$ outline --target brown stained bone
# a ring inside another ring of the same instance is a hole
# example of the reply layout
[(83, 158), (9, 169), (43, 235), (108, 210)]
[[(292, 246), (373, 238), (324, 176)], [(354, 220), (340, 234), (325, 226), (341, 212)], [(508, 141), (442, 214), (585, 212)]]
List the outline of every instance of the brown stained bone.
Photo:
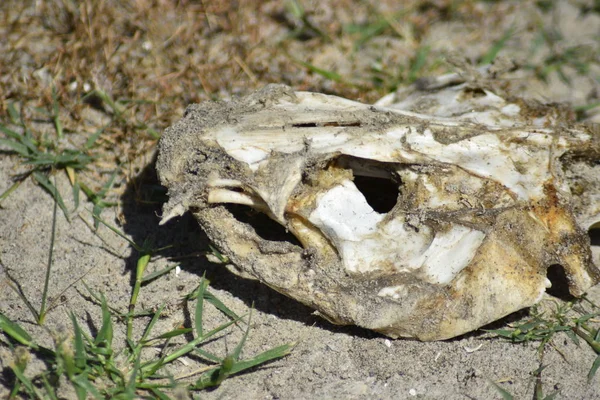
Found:
[[(160, 141), (157, 169), (171, 199), (164, 207), (163, 222), (190, 210), (216, 246), (231, 259), (230, 270), (244, 277), (255, 279), (311, 307), (335, 324), (354, 324), (394, 337), (410, 337), (426, 340), (448, 339), (475, 329), (539, 301), (550, 283), (546, 276), (549, 266), (559, 264), (564, 269), (571, 295), (580, 296), (600, 280), (587, 232), (600, 218), (600, 145), (592, 128), (573, 123), (563, 108), (515, 99), (508, 101), (480, 83), (461, 83), (444, 76), (387, 96), (374, 106), (316, 93), (296, 92), (287, 86), (273, 85), (244, 98), (228, 102), (209, 102), (188, 107), (183, 119), (168, 129)], [(375, 200), (391, 195), (391, 209), (376, 211), (357, 187), (366, 181)], [(264, 236), (265, 224), (250, 214), (260, 212), (282, 228), (278, 237)], [(397, 193), (378, 193), (382, 181), (397, 188)], [(295, 237), (287, 241), (284, 229)]]

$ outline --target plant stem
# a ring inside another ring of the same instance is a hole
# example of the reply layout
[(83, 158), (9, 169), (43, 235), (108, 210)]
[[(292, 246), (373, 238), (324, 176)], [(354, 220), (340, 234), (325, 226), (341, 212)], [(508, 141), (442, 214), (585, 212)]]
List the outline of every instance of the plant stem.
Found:
[(136, 269), (136, 278), (128, 310), (127, 321), (127, 332), (126, 334), (127, 338), (131, 340), (132, 332), (132, 326), (134, 311), (137, 300), (141, 287), (143, 279), (143, 275), (148, 264), (150, 260), (150, 253), (142, 253), (140, 257), (137, 262)]
[[(586, 326), (582, 324), (582, 327), (575, 326), (573, 329), (577, 335), (584, 339), (597, 354), (600, 354), (600, 343), (596, 342), (589, 334), (590, 331), (591, 333), (591, 329)], [(583, 330), (582, 331), (581, 327), (583, 328)], [(584, 332), (584, 330), (586, 331), (588, 332)]]
[[(56, 230), (57, 211), (58, 203), (54, 196), (54, 204), (52, 224), (51, 235), (51, 240), (46, 271), (44, 286), (38, 321), (38, 324), (43, 325), (45, 319), (46, 311), (46, 303), (47, 297), (52, 264)], [(55, 188), (56, 186), (56, 175), (55, 177)]]

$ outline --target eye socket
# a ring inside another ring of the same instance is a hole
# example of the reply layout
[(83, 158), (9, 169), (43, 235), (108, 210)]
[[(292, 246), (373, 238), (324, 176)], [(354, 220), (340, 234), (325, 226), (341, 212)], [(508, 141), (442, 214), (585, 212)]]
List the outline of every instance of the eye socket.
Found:
[(396, 205), (399, 193), (398, 184), (390, 179), (364, 176), (354, 176), (354, 183), (357, 188), (363, 195), (368, 203), (376, 212), (384, 214), (390, 212), (394, 207)]
[(335, 165), (340, 168), (352, 170), (354, 184), (374, 211), (383, 214), (390, 212), (395, 206), (398, 200), (400, 184), (392, 179), (390, 171), (391, 165), (384, 163), (356, 157), (344, 155), (335, 160)]

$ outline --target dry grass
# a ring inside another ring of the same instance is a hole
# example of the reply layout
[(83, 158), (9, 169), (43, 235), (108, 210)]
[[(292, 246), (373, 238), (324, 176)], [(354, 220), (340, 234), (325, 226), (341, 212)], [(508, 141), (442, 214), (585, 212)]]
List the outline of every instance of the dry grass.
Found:
[[(439, 1), (422, 4), (417, 1), (407, 2), (404, 8), (393, 7), (396, 2), (356, 2), (337, 0), (321, 6), (319, 2), (264, 2), (258, 7), (254, 1), (161, 1), (67, 0), (29, 1), (6, 0), (1, 4), (0, 85), (0, 115), (6, 114), (9, 102), (17, 101), (24, 107), (26, 118), (38, 117), (30, 107), (49, 107), (52, 102), (52, 86), (57, 88), (65, 132), (93, 132), (106, 122), (88, 109), (100, 110), (111, 118), (102, 136), (102, 142), (112, 161), (127, 162), (154, 147), (156, 136), (150, 129), (159, 132), (179, 117), (189, 103), (246, 93), (271, 82), (286, 83), (299, 89), (318, 90), (371, 101), (408, 78), (412, 60), (430, 26), (445, 21), (459, 22), (472, 27), (501, 21), (503, 6), (494, 6), (498, 12), (484, 13), (488, 9), (473, 1), (455, 2)], [(425, 72), (440, 72), (448, 68), (437, 61), (443, 54), (433, 50), (423, 67)], [(312, 71), (300, 61), (340, 75), (337, 82)], [(121, 110), (116, 110), (98, 96), (83, 97), (96, 89), (121, 105)]]
[[(515, 5), (467, 1), (406, 1), (401, 8), (395, 1), (366, 1), (333, 0), (329, 2), (269, 1), (258, 4), (253, 1), (167, 1), (63, 0), (29, 1), (6, 0), (2, 2), (0, 18), (0, 115), (6, 114), (8, 102), (17, 101), (25, 106), (26, 116), (35, 117), (29, 106), (50, 107), (52, 87), (57, 88), (65, 132), (93, 132), (103, 126), (104, 120), (87, 111), (97, 108), (112, 118), (101, 137), (110, 162), (124, 163), (153, 148), (157, 134), (179, 117), (189, 103), (247, 93), (270, 82), (286, 83), (298, 89), (323, 91), (371, 102), (397, 86), (424, 74), (441, 73), (449, 68), (442, 61), (447, 52), (424, 41), (432, 27), (448, 24), (466, 32), (449, 51), (457, 51), (477, 62), (485, 57), (490, 45), (508, 31), (512, 22), (505, 17), (514, 11)], [(121, 114), (97, 96), (84, 96), (96, 89), (121, 104)], [(335, 75), (321, 74), (308, 64)]]
[[(102, 182), (100, 175), (108, 172), (116, 165), (126, 165), (154, 147), (159, 132), (179, 117), (188, 103), (245, 93), (270, 82), (284, 82), (299, 88), (333, 91), (354, 97), (375, 98), (377, 90), (360, 90), (347, 82), (333, 83), (317, 74), (311, 74), (293, 59), (317, 64), (328, 51), (351, 56), (351, 45), (343, 34), (343, 22), (350, 17), (368, 18), (370, 6), (362, 6), (352, 15), (347, 15), (348, 3), (339, 0), (340, 11), (315, 10), (303, 16), (293, 16), (290, 7), (278, 2), (267, 2), (258, 8), (253, 1), (234, 2), (148, 1), (144, 0), (124, 2), (110, 0), (92, 1), (51, 0), (38, 2), (3, 1), (1, 6), (0, 81), (0, 116), (6, 115), (11, 102), (19, 104), (26, 121), (46, 119), (34, 107), (48, 109), (53, 106), (52, 89), (56, 89), (62, 122), (66, 133), (82, 133), (88, 136), (103, 128), (100, 140), (103, 155), (90, 172), (94, 181)], [(304, 25), (309, 21), (327, 36), (320, 36)], [(76, 135), (68, 135), (68, 140), (77, 141)], [(358, 79), (360, 70), (348, 80)]]

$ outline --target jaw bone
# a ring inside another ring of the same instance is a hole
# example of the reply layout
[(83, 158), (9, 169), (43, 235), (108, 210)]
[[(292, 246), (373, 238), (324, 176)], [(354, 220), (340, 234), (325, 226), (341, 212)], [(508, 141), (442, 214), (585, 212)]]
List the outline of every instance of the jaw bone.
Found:
[[(564, 270), (571, 294), (578, 297), (600, 280), (600, 274), (593, 261), (587, 230), (600, 219), (600, 147), (590, 127), (572, 124), (558, 108), (517, 100), (511, 102), (476, 84), (445, 83), (441, 78), (426, 88), (417, 88), (387, 96), (375, 105), (367, 105), (333, 96), (295, 91), (282, 85), (271, 85), (245, 98), (226, 103), (210, 102), (190, 106), (182, 120), (167, 130), (160, 143), (157, 168), (162, 182), (170, 191), (162, 223), (190, 209), (213, 242), (231, 259), (233, 272), (259, 281), (318, 310), (326, 319), (339, 324), (354, 324), (395, 337), (412, 337), (424, 340), (446, 339), (468, 332), (539, 301), (551, 284), (545, 275), (549, 266), (559, 264)], [(263, 213), (296, 237), (296, 242), (263, 239), (252, 224), (240, 221), (231, 210), (232, 203)], [(386, 209), (371, 204), (386, 196), (392, 197)], [(363, 193), (361, 182), (368, 182), (375, 201)], [(392, 194), (379, 189), (393, 185)]]

